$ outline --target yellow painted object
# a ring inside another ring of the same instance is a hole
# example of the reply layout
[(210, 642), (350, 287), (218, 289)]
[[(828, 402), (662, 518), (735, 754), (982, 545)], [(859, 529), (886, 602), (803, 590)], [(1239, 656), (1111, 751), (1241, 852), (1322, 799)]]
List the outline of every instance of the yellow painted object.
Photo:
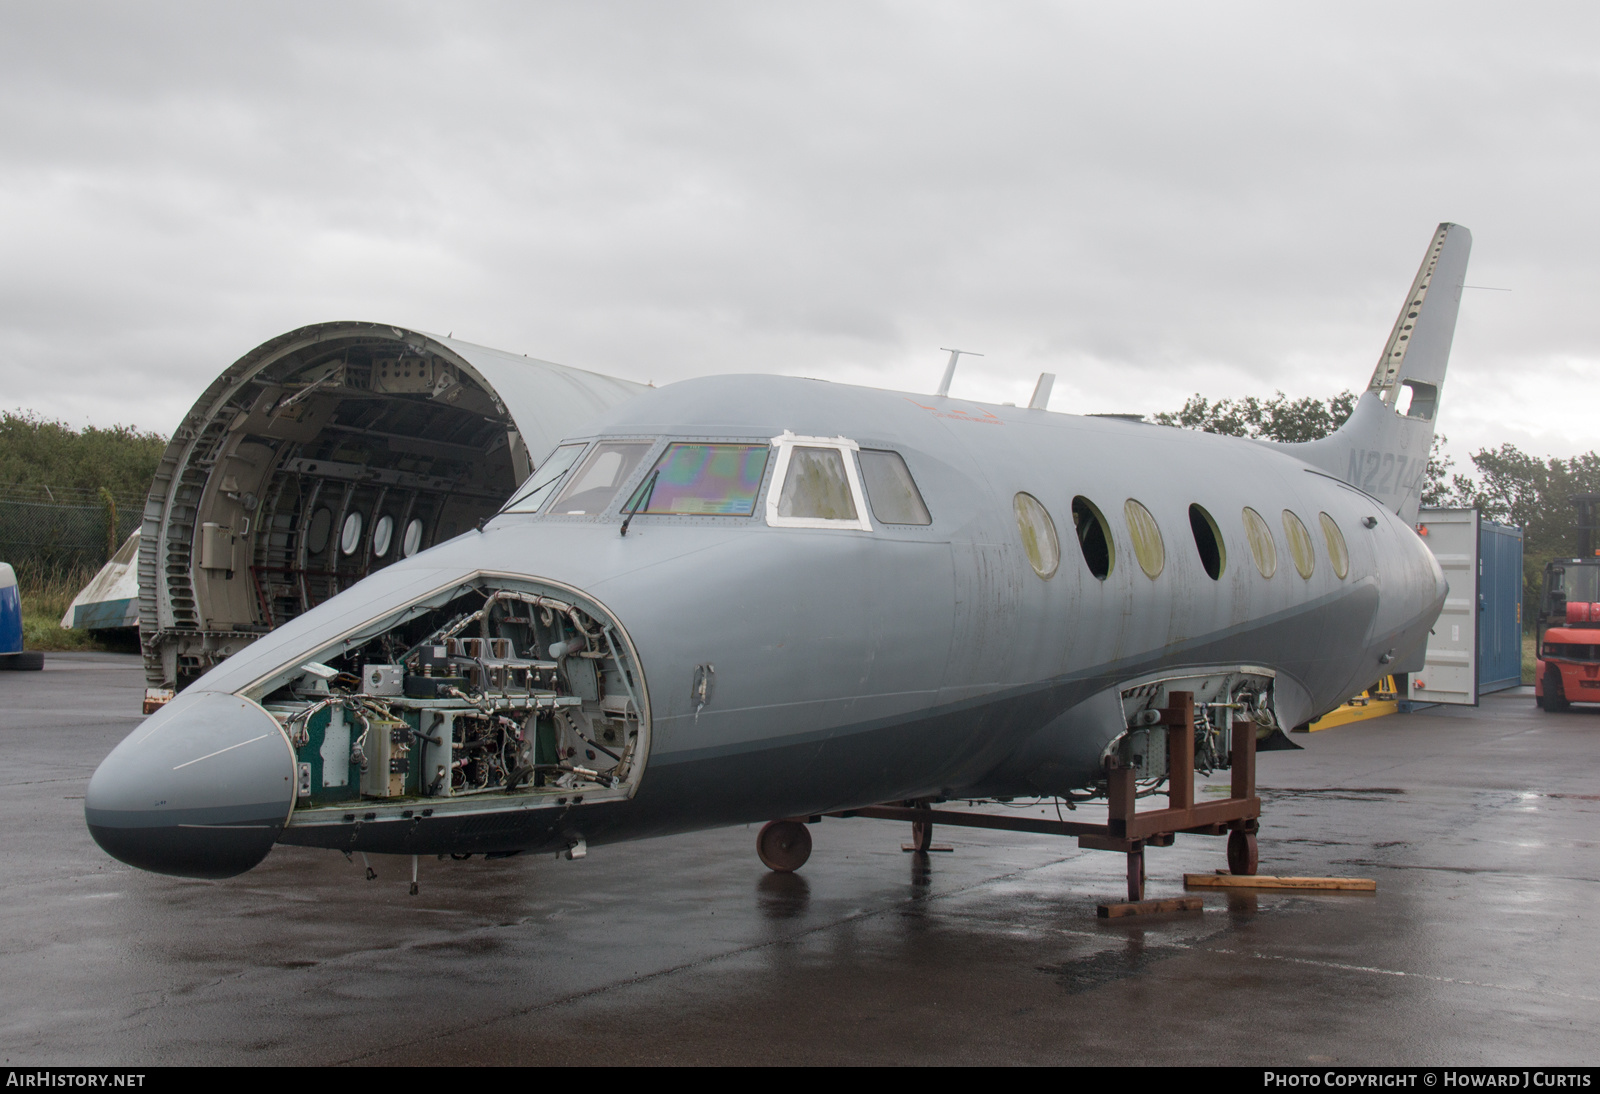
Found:
[(1349, 700), (1334, 710), (1311, 722), (1308, 727), (1312, 731), (1322, 730), (1349, 723), (1383, 716), (1398, 712), (1399, 705), (1395, 682), (1391, 675), (1381, 679), (1375, 689), (1371, 689)]

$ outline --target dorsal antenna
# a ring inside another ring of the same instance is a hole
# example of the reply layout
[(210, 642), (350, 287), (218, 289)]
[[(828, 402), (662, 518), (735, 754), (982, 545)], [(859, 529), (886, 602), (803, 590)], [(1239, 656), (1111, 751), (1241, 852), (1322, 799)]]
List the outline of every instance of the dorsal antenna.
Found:
[(1028, 409), (1047, 409), (1056, 376), (1052, 373), (1042, 372), (1039, 377), (1034, 393), (1028, 405)]
[(950, 353), (950, 357), (936, 394), (940, 397), (947, 396), (957, 364), (958, 357), (963, 354), (970, 356), (984, 356), (984, 354), (957, 349), (951, 349), (944, 347), (940, 347), (941, 351)]

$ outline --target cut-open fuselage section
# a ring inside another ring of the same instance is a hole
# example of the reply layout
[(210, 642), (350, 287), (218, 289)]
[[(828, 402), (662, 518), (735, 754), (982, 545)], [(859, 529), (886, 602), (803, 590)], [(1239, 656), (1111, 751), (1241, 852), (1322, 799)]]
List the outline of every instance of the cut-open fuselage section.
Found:
[(494, 512), (561, 434), (600, 410), (631, 397), (640, 385), (399, 328), (372, 323), (328, 323), (293, 331), (260, 346), (220, 375), (185, 418), (158, 467), (147, 506), (139, 559), (140, 620), (150, 698), (157, 703), (250, 643), (382, 568), (473, 527)]

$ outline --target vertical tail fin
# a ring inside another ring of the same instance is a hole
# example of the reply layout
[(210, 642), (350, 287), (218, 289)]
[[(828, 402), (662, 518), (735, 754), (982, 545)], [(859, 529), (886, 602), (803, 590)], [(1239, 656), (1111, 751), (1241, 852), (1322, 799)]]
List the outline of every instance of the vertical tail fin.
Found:
[(1377, 497), (1410, 523), (1415, 521), (1426, 473), (1471, 244), (1470, 232), (1458, 225), (1443, 223), (1437, 228), (1366, 391), (1361, 396), (1349, 420), (1332, 435), (1316, 441), (1286, 446), (1297, 457)]

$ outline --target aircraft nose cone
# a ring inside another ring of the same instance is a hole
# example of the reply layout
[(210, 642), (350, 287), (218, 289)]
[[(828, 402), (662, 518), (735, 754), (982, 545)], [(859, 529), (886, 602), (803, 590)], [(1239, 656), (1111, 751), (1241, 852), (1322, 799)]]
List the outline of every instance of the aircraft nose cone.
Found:
[(156, 872), (198, 878), (226, 878), (249, 870), (266, 856), (292, 811), (295, 791), (294, 753), (275, 719), (255, 703), (225, 692), (200, 692), (181, 695), (145, 722), (114, 749), (93, 775), (85, 796), (85, 817), (93, 838), (108, 853), (129, 865)]

